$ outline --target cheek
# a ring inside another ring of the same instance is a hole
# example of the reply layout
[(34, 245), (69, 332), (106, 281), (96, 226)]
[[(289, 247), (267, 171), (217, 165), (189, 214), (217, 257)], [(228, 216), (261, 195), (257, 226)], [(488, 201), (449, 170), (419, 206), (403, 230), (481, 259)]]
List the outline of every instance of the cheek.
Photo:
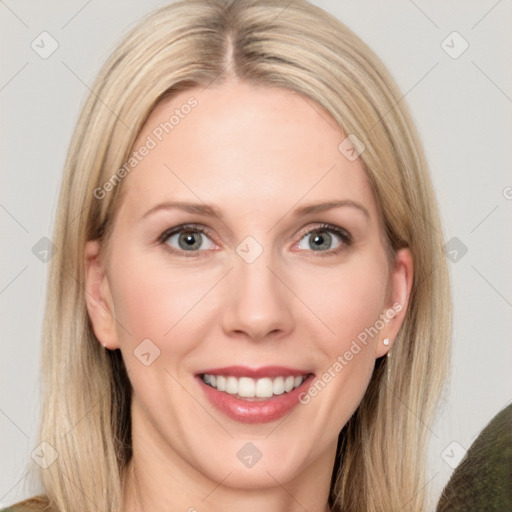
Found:
[(310, 296), (312, 306), (324, 322), (336, 334), (328, 333), (320, 337), (318, 347), (324, 355), (321, 369), (317, 375), (317, 380), (303, 399), (303, 403), (312, 403), (316, 411), (315, 423), (325, 436), (326, 440), (343, 427), (357, 408), (367, 389), (375, 366), (375, 352), (373, 348), (380, 338), (378, 331), (374, 330), (380, 315), (384, 310), (387, 287), (387, 263), (375, 250), (374, 255), (360, 256), (340, 266), (336, 270), (330, 269), (330, 275), (322, 279), (329, 285)]
[(362, 334), (362, 339), (367, 329), (373, 327), (384, 309), (387, 287), (387, 266), (384, 257), (380, 257), (379, 251), (369, 252), (365, 255), (355, 255), (350, 261), (324, 271), (315, 277), (316, 282), (303, 282), (301, 286), (303, 295), (307, 290), (308, 304), (311, 309), (322, 321), (329, 328), (322, 337), (325, 351), (332, 359), (349, 349), (352, 341)]
[(204, 276), (201, 272), (189, 271), (181, 271), (177, 268), (169, 268), (165, 266), (152, 264), (142, 255), (135, 252), (131, 254), (126, 250), (122, 258), (118, 258), (119, 264), (115, 266), (112, 273), (113, 293), (116, 315), (116, 319), (124, 329), (118, 329), (121, 339), (131, 338), (134, 342), (147, 338), (158, 340), (162, 343), (172, 335), (173, 328), (185, 318), (194, 314), (193, 308), (201, 299), (211, 286), (211, 276)]
[[(149, 410), (159, 410), (169, 397), (173, 397), (166, 410), (173, 412), (175, 408), (194, 407), (181, 387), (169, 374), (179, 376), (181, 363), (203, 338), (210, 319), (203, 315), (204, 309), (195, 305), (202, 304), (201, 299), (212, 285), (212, 276), (205, 276), (201, 272), (185, 271), (148, 261), (147, 257), (136, 250), (126, 250), (118, 256), (111, 268), (112, 293), (115, 309), (119, 342), (129, 377), (139, 401)], [(149, 355), (146, 367), (143, 357), (147, 352)], [(197, 410), (193, 409), (194, 414), (200, 414)]]

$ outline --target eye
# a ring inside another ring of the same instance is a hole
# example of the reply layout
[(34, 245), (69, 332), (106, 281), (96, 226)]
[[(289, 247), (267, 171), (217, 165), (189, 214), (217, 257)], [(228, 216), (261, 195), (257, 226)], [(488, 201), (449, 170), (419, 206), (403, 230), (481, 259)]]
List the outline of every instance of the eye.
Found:
[(186, 226), (180, 226), (170, 229), (163, 233), (159, 239), (161, 243), (166, 245), (166, 248), (174, 252), (178, 252), (182, 251), (189, 252), (194, 252), (212, 249), (216, 247), (212, 241), (207, 235), (204, 230), (198, 227), (188, 225)]
[(333, 225), (325, 224), (308, 231), (302, 238), (298, 245), (299, 249), (316, 251), (317, 252), (331, 252), (336, 253), (350, 245), (352, 240), (350, 234), (343, 229)]

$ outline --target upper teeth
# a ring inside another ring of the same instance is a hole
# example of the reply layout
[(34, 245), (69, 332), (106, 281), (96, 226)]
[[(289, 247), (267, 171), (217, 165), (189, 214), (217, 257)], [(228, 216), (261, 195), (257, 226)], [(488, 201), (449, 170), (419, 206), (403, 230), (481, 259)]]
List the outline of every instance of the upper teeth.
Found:
[(230, 376), (203, 374), (202, 378), (205, 383), (220, 391), (224, 391), (231, 394), (249, 398), (254, 397), (264, 398), (282, 394), (290, 391), (300, 386), (307, 376), (280, 376), (272, 379), (267, 377), (258, 379), (243, 377), (239, 378)]

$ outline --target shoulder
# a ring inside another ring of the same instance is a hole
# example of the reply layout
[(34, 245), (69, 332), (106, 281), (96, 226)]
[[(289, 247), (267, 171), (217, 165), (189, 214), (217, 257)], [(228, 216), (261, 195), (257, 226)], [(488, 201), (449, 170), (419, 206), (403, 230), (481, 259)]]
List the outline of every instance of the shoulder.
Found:
[(51, 509), (49, 505), (49, 501), (47, 497), (42, 495), (27, 499), (12, 505), (4, 509), (0, 510), (0, 512), (51, 512)]
[(479, 435), (469, 449), (466, 455), (454, 472), (443, 492), (436, 512), (445, 512), (467, 511), (467, 504), (472, 503), (475, 510), (500, 511), (512, 509), (512, 488), (510, 484), (512, 473), (512, 403), (498, 414)]

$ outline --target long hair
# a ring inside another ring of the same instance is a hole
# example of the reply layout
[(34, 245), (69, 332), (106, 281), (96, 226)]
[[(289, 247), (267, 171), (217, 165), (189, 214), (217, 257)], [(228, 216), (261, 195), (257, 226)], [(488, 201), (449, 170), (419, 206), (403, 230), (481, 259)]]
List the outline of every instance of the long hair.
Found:
[(233, 77), (248, 83), (297, 91), (329, 112), (345, 135), (354, 134), (366, 145), (360, 157), (373, 189), (391, 253), (408, 246), (413, 255), (414, 277), (408, 310), (390, 357), (378, 359), (370, 384), (357, 410), (340, 433), (329, 499), (333, 511), (372, 512), (387, 510), (424, 511), (426, 450), (430, 428), (449, 365), (451, 322), (449, 281), (437, 205), (421, 144), (399, 90), (380, 60), (352, 31), (334, 17), (303, 0), (186, 0), (168, 5), (152, 13), (129, 32), (103, 66), (81, 113), (68, 150), (53, 239), (57, 248), (49, 274), (42, 357), (44, 395), (39, 442), (46, 442), (59, 457), (40, 473), (50, 511), (122, 512), (126, 472), (131, 456), (130, 385), (120, 351), (104, 351), (94, 335), (86, 309), (84, 248), (87, 240), (107, 240), (123, 186), (121, 182), (101, 198), (94, 191), (105, 184), (128, 159), (138, 133), (159, 100), (195, 86), (207, 87)]

